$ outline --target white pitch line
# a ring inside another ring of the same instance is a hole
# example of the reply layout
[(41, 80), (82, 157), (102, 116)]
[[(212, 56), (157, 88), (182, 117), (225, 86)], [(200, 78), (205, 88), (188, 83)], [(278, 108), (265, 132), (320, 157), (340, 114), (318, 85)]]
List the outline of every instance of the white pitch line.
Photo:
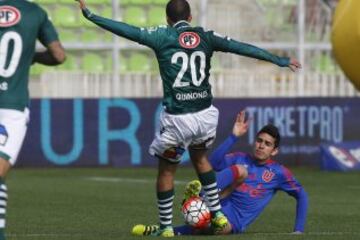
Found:
[[(139, 183), (154, 184), (155, 182), (156, 181), (145, 179), (141, 179), (125, 178), (107, 177), (87, 177), (86, 179), (93, 181), (104, 182), (108, 182), (117, 183), (121, 182), (134, 183)], [(176, 179), (175, 184), (179, 184), (182, 185), (188, 183), (184, 181), (177, 181)]]

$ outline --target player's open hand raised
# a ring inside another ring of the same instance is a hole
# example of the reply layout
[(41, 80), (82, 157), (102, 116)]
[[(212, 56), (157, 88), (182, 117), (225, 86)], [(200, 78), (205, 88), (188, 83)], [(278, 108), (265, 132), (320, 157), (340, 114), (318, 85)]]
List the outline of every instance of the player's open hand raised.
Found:
[(247, 132), (249, 125), (249, 119), (246, 120), (246, 117), (245, 110), (244, 110), (237, 114), (237, 116), (236, 120), (234, 124), (232, 133), (237, 137), (239, 137), (243, 135)]
[(300, 69), (301, 69), (302, 66), (301, 65), (299, 61), (293, 58), (292, 59), (291, 57), (290, 62), (288, 67), (294, 72), (295, 72)]
[(83, 0), (74, 0), (80, 3), (79, 4), (79, 5), (81, 9), (85, 9), (86, 7), (85, 1)]

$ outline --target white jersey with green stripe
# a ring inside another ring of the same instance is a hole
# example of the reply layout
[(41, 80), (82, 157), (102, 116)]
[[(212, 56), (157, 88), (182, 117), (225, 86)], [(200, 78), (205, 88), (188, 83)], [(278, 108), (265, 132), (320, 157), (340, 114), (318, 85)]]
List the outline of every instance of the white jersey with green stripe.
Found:
[(212, 103), (213, 98), (209, 81), (211, 62), (211, 58), (214, 51), (229, 52), (241, 55), (255, 58), (271, 62), (280, 66), (289, 66), (289, 58), (283, 58), (273, 55), (267, 51), (248, 44), (236, 41), (228, 37), (224, 37), (212, 31), (207, 31), (200, 27), (192, 27), (187, 21), (181, 21), (171, 26), (162, 26), (147, 28), (140, 28), (98, 16), (85, 9), (82, 14), (88, 19), (101, 27), (118, 35), (147, 46), (151, 48), (155, 52), (159, 66), (161, 77), (163, 84), (163, 104), (166, 111), (172, 114), (182, 114), (186, 113), (197, 112), (209, 107)]

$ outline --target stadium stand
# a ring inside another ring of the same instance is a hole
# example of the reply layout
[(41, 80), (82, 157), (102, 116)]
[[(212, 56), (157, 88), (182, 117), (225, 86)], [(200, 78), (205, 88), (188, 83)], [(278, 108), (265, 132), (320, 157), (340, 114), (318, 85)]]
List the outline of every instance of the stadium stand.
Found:
[(65, 42), (71, 43), (72, 42), (77, 42), (79, 41), (78, 36), (79, 36), (76, 30), (62, 27), (60, 28), (58, 28), (59, 34), (60, 35), (60, 39)]
[(77, 9), (65, 6), (60, 6), (56, 8), (56, 12), (55, 10), (54, 13), (53, 21), (56, 26), (69, 27), (79, 27), (80, 25), (78, 19), (78, 13)]
[(77, 57), (72, 54), (67, 54), (67, 58), (65, 63), (57, 67), (57, 69), (64, 71), (74, 72), (79, 71), (79, 64), (77, 62)]
[(154, 6), (150, 8), (148, 12), (148, 26), (153, 26), (162, 25), (166, 24), (166, 15), (164, 11), (164, 7)]
[(145, 10), (141, 7), (134, 6), (130, 6), (125, 9), (123, 19), (126, 23), (137, 26), (142, 26), (140, 27), (146, 26), (147, 22), (146, 14)]
[(100, 55), (93, 53), (85, 53), (82, 58), (82, 69), (86, 72), (92, 73), (95, 72), (102, 72), (106, 70), (106, 63), (105, 63)]
[(147, 56), (141, 53), (135, 53), (132, 53), (128, 61), (128, 70), (132, 72), (146, 72), (150, 70), (151, 70), (151, 66), (149, 62), (149, 60)]
[[(329, 41), (332, 12), (328, 5), (322, 1), (305, 1), (305, 30), (302, 36), (298, 31), (298, 5), (302, 1), (292, 0), (244, 0), (240, 1), (220, 0), (195, 0), (190, 2), (195, 18), (193, 24), (200, 23), (208, 28), (241, 41), (248, 42), (280, 54), (296, 55), (301, 53), (304, 57), (304, 74), (299, 74), (296, 78), (302, 78), (305, 87), (309, 88), (308, 82), (310, 77), (318, 80), (320, 87), (326, 84), (333, 85), (327, 89), (340, 89), (335, 86), (347, 86), (345, 77), (339, 69), (333, 58)], [(71, 72), (77, 70), (83, 73), (85, 80), (87, 74), (97, 73), (106, 75), (112, 71), (112, 66), (118, 66), (118, 72), (112, 72), (113, 76), (121, 74), (122, 81), (143, 81), (139, 78), (158, 80), (158, 67), (150, 50), (121, 38), (114, 37), (83, 18), (77, 8), (74, 8), (72, 0), (35, 0), (47, 10), (56, 27), (65, 46), (71, 54), (70, 63), (59, 70)], [(261, 79), (269, 77), (272, 86), (276, 91), (272, 93), (264, 90), (264, 96), (273, 94), (287, 96), (295, 92), (296, 86), (288, 80), (296, 77), (289, 72), (283, 77), (284, 71), (260, 62), (220, 53), (216, 53), (212, 63), (212, 70), (216, 79), (214, 89), (219, 96), (227, 96), (231, 97), (236, 95), (249, 96), (257, 92), (251, 82), (244, 79)], [(139, 26), (154, 26), (166, 23), (164, 7), (168, 0), (118, 0), (119, 7), (118, 16), (113, 16), (113, 5), (111, 0), (88, 0), (87, 2), (92, 10), (99, 15), (116, 19), (120, 19), (128, 23)], [(47, 68), (35, 65), (30, 73), (36, 85), (43, 74), (48, 74)], [(232, 79), (241, 73), (244, 77), (243, 90), (232, 92), (235, 87), (231, 85)], [(357, 94), (351, 87), (343, 87), (341, 95), (350, 95)], [(113, 65), (111, 55), (120, 54), (120, 62)], [(147, 85), (156, 92), (145, 92), (146, 96), (153, 96), (157, 94), (157, 88)], [(303, 36), (305, 47), (300, 50), (298, 43)], [(257, 72), (260, 63), (262, 72)], [(117, 96), (123, 96), (124, 93), (119, 92)], [(311, 74), (320, 74), (316, 78)], [(330, 90), (329, 94), (337, 95)], [(334, 73), (337, 77), (329, 77)], [(307, 93), (315, 92), (310, 89)]]

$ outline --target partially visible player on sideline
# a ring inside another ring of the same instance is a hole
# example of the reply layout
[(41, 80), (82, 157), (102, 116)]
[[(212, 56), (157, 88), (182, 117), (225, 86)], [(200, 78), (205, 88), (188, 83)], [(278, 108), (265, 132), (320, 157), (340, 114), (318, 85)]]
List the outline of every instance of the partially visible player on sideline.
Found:
[(154, 235), (170, 237), (174, 235), (172, 224), (172, 208), (174, 196), (174, 177), (178, 164), (185, 149), (189, 149), (190, 157), (206, 194), (210, 200), (209, 207), (212, 218), (211, 222), (215, 232), (220, 233), (227, 228), (228, 222), (221, 209), (217, 188), (216, 175), (207, 158), (207, 150), (215, 139), (218, 120), (218, 111), (212, 104), (212, 98), (211, 87), (209, 83), (210, 67), (210, 61), (214, 51), (229, 52), (268, 61), (283, 67), (288, 67), (295, 70), (301, 67), (297, 60), (275, 56), (264, 50), (247, 44), (238, 42), (210, 31), (206, 31), (200, 27), (193, 27), (189, 24), (192, 19), (190, 7), (186, 0), (170, 0), (166, 6), (166, 11), (168, 26), (163, 26), (148, 28), (141, 28), (98, 16), (85, 7), (85, 0), (78, 0), (84, 16), (99, 26), (120, 36), (147, 46), (154, 50), (158, 61), (164, 92), (163, 104), (164, 108), (160, 117), (160, 129), (150, 147), (149, 153), (158, 158), (159, 162), (157, 182), (157, 197), (159, 213), (160, 227)]
[[(232, 134), (215, 150), (210, 159), (212, 166), (217, 173), (218, 185), (220, 191), (222, 210), (229, 220), (231, 228), (229, 228), (227, 234), (232, 234), (243, 233), (253, 221), (255, 221), (278, 191), (283, 191), (296, 199), (296, 216), (293, 233), (298, 234), (304, 232), (308, 205), (308, 198), (306, 193), (301, 185), (287, 168), (271, 159), (273, 157), (278, 154), (280, 141), (280, 135), (277, 128), (270, 124), (265, 126), (257, 133), (252, 154), (248, 154), (240, 152), (228, 153), (237, 140), (247, 132), (249, 122), (245, 120), (245, 112), (238, 113), (238, 115), (233, 127)], [(188, 225), (174, 227), (175, 235), (212, 234), (211, 229), (196, 229)], [(201, 187), (201, 183), (195, 179), (186, 186), (184, 197), (184, 201), (199, 194)], [(156, 225), (148, 226), (142, 225), (143, 231), (137, 235), (149, 235), (159, 227)]]
[[(36, 4), (23, 0), (0, 0), (0, 240), (5, 240), (5, 218), (8, 195), (5, 183), (5, 178), (11, 167), (15, 164), (25, 136), (29, 119), (29, 97), (28, 84), (29, 72), (31, 64), (35, 62), (48, 65), (57, 65), (65, 61), (65, 52), (59, 41), (57, 33), (53, 25), (49, 20), (46, 12)], [(35, 53), (35, 47), (37, 38), (48, 50), (40, 52)]]

